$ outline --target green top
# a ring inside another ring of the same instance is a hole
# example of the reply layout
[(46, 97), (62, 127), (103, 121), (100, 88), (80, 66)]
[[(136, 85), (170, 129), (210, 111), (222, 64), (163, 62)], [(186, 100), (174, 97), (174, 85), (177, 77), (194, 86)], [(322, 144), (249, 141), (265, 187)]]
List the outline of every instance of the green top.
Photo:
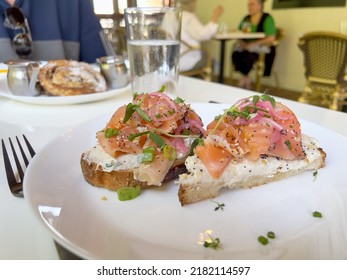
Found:
[[(274, 20), (272, 16), (268, 15), (265, 19), (263, 25), (263, 32), (264, 32), (266, 36), (276, 36), (276, 31), (275, 24)], [(251, 24), (251, 32), (257, 32), (258, 26), (258, 25)], [(240, 23), (238, 28), (240, 29), (238, 30), (242, 30), (242, 26), (245, 21), (246, 21), (244, 17)], [(256, 40), (254, 39), (253, 39), (251, 40)]]

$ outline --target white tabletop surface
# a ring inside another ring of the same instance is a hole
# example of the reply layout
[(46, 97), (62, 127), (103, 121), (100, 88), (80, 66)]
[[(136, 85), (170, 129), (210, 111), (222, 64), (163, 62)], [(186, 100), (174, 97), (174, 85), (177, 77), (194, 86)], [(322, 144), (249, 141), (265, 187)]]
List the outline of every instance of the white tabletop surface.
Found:
[[(67, 129), (84, 121), (114, 111), (121, 105), (128, 103), (131, 99), (130, 91), (116, 97), (92, 103), (73, 105), (52, 106), (28, 104), (0, 97), (0, 139), (22, 134), (27, 136), (37, 152), (48, 142)], [(9, 190), (6, 179), (2, 157), (2, 151), (0, 151), (0, 203), (1, 207), (0, 216), (0, 259), (59, 259), (53, 240), (51, 232), (40, 223), (30, 210), (24, 199), (12, 196)], [(179, 96), (189, 102), (208, 102), (212, 100), (223, 103), (233, 103), (239, 99), (254, 94), (254, 92), (219, 84), (181, 76), (179, 82)], [(328, 128), (347, 137), (347, 114), (278, 98), (288, 106), (301, 118)]]

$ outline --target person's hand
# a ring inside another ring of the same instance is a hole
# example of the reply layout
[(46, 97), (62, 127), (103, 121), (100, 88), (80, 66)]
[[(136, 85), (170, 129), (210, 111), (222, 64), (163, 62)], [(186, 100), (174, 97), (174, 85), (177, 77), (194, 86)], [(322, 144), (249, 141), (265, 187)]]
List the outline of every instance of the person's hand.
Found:
[(248, 50), (252, 50), (253, 49), (259, 45), (256, 41), (252, 42), (246, 43), (244, 45), (244, 49)]
[(219, 18), (222, 14), (224, 12), (224, 8), (221, 6), (217, 6), (213, 11), (212, 17), (211, 20), (213, 22), (217, 22)]
[(239, 48), (244, 49), (248, 48), (247, 47), (247, 43), (243, 40), (239, 40), (238, 43)]

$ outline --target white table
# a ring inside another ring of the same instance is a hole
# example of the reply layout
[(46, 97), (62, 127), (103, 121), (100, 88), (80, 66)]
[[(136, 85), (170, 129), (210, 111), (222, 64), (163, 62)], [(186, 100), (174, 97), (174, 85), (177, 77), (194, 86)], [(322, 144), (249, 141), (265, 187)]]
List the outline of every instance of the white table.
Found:
[[(70, 127), (89, 119), (115, 111), (115, 109), (131, 100), (131, 93), (129, 92), (117, 97), (94, 103), (76, 105), (54, 106), (31, 105), (14, 101), (0, 97), (0, 139), (25, 133), (37, 152), (48, 142)], [(0, 259), (59, 259), (53, 240), (53, 234), (38, 221), (27, 205), (25, 199), (13, 197), (9, 191), (5, 175), (1, 148), (0, 151), (0, 251)], [(179, 86), (180, 96), (188, 102), (208, 102), (212, 100), (223, 103), (233, 103), (240, 98), (249, 96), (255, 93), (250, 91), (219, 84), (181, 76)], [(331, 129), (347, 137), (347, 114), (278, 98), (283, 101), (301, 118)]]
[(219, 33), (214, 36), (213, 39), (216, 40), (220, 41), (221, 45), (220, 46), (220, 67), (218, 83), (223, 83), (224, 79), (224, 69), (225, 51), (225, 47), (226, 41), (232, 40), (243, 39), (257, 39), (264, 38), (265, 34), (261, 32), (251, 32), (247, 33), (243, 32), (231, 32), (227, 33)]

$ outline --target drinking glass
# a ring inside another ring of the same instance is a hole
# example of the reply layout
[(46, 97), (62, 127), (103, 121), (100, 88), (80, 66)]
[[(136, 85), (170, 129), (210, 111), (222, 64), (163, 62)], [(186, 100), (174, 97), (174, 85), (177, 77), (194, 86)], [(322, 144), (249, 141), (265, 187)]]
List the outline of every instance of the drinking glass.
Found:
[(176, 94), (176, 89), (178, 81), (179, 71), (180, 35), (181, 31), (181, 9), (174, 7), (138, 7), (134, 8), (129, 8), (125, 9), (125, 16), (128, 56), (130, 68), (130, 76), (133, 93), (147, 93), (157, 91), (165, 86), (165, 93)]
[(250, 33), (252, 30), (251, 22), (250, 22), (246, 20), (246, 22), (245, 20), (242, 24), (242, 32), (246, 33)]

